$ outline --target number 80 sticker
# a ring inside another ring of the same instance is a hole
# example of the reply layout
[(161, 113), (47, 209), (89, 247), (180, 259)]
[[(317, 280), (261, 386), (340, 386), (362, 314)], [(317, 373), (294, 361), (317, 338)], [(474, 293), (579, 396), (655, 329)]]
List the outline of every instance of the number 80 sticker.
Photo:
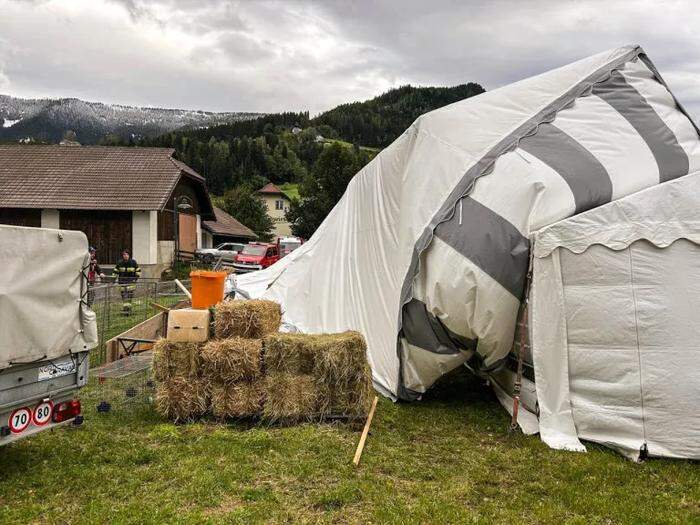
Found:
[(53, 401), (47, 401), (41, 403), (35, 407), (33, 414), (33, 421), (35, 425), (40, 426), (44, 425), (49, 422), (53, 409)]
[(32, 416), (31, 412), (28, 408), (24, 407), (16, 410), (10, 415), (9, 421), (9, 425), (11, 432), (16, 433), (20, 433), (26, 429), (29, 425), (31, 421)]

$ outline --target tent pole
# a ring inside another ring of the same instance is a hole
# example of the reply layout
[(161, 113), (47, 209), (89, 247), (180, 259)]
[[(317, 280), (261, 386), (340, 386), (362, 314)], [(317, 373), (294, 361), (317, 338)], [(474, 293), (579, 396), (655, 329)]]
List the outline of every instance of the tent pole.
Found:
[(526, 339), (526, 332), (528, 324), (528, 307), (530, 287), (532, 278), (533, 252), (531, 247), (529, 256), (528, 269), (526, 279), (521, 319), (518, 325), (520, 329), (520, 339), (518, 353), (518, 360), (516, 376), (513, 392), (513, 402), (512, 417), (509, 429), (511, 432), (516, 430), (518, 425), (518, 415), (520, 403), (520, 395), (521, 391)]

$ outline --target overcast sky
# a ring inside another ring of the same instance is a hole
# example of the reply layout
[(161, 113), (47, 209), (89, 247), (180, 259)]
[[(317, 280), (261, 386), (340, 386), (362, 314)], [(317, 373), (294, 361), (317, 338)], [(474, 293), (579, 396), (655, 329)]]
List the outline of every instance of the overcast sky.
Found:
[(589, 1), (467, 0), (324, 1), (106, 0), (0, 0), (0, 93), (24, 97), (76, 97), (91, 101), (210, 110), (254, 111), (309, 110), (313, 114), (343, 102), (366, 99), (397, 85), (452, 85), (472, 81), (491, 89), (616, 46), (637, 42), (643, 46), (674, 91), (696, 119), (700, 114), (700, 1), (622, 0)]

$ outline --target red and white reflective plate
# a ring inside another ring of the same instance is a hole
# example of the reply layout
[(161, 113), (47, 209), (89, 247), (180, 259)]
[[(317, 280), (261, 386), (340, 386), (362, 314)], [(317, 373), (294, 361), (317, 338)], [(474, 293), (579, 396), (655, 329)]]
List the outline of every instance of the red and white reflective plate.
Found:
[(33, 415), (33, 421), (35, 425), (40, 426), (47, 424), (50, 420), (52, 415), (54, 405), (52, 401), (46, 401), (41, 403), (34, 408)]
[(9, 418), (8, 422), (11, 432), (16, 433), (20, 433), (26, 429), (31, 422), (32, 418), (32, 413), (30, 409), (25, 407), (13, 411)]

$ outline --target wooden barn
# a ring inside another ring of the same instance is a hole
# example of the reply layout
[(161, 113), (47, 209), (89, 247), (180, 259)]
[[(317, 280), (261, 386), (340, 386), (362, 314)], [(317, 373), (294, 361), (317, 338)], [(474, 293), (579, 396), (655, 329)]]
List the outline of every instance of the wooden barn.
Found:
[(0, 223), (27, 226), (79, 230), (87, 235), (89, 243), (96, 248), (99, 261), (107, 266), (115, 263), (123, 249), (129, 249), (143, 269), (145, 276), (158, 276), (163, 269), (171, 265), (176, 252), (188, 254), (202, 246), (202, 222), (217, 220), (203, 177), (173, 157), (174, 150), (162, 148), (42, 145), (0, 145)]

